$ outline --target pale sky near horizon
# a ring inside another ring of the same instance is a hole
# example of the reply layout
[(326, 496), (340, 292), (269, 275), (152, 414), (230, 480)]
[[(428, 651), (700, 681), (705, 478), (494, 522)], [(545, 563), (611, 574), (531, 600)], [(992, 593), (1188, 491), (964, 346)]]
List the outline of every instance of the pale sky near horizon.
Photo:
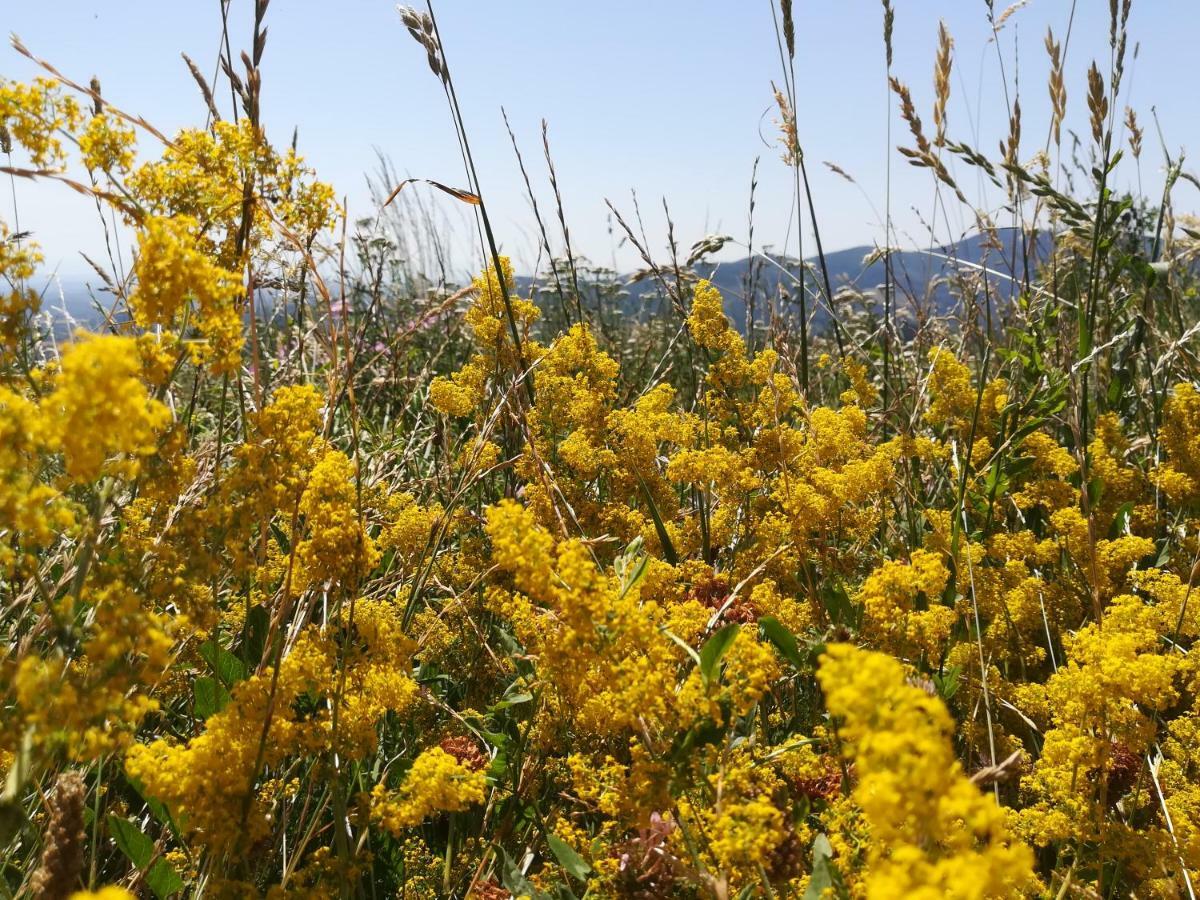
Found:
[[(664, 196), (684, 249), (707, 233), (724, 232), (744, 243), (752, 164), (759, 161), (755, 245), (795, 250), (790, 170), (779, 160), (771, 85), (781, 74), (769, 0), (612, 0), (608, 2), (441, 0), (434, 5), (498, 240), (527, 272), (537, 261), (536, 227), (499, 109), (507, 108), (545, 215), (552, 220), (553, 201), (541, 155), (539, 120), (546, 118), (574, 248), (599, 263), (634, 268), (638, 258), (612, 231), (605, 198), (631, 216), (630, 191), (637, 190), (654, 253), (665, 248)], [(466, 181), (441, 87), (386, 0), (273, 0), (263, 69), (263, 114), (272, 142), (285, 146), (298, 126), (300, 148), (319, 173), (349, 199), (351, 218), (370, 213), (364, 176), (384, 153), (401, 173), (464, 187)], [(888, 111), (880, 0), (795, 1), (800, 130), (826, 249), (882, 243), (885, 172), (891, 154), (893, 215), (904, 246), (927, 246), (934, 188), (929, 172), (908, 166), (885, 140)], [(204, 105), (179, 55), (183, 50), (211, 74), (220, 34), (219, 0), (0, 0), (0, 25), (79, 82), (99, 75), (105, 96), (168, 132), (204, 121)], [(894, 74), (910, 85), (927, 131), (932, 131), (932, 72), (938, 20), (944, 19), (956, 42), (949, 132), (994, 156), (1008, 124), (1000, 64), (1024, 111), (1021, 158), (1028, 160), (1047, 140), (1045, 28), (1066, 38), (1072, 0), (1033, 0), (1012, 15), (993, 44), (984, 0), (896, 0)], [(1120, 104), (1133, 106), (1146, 133), (1141, 166), (1124, 166), (1117, 187), (1142, 187), (1151, 196), (1161, 189), (1164, 167), (1150, 107), (1156, 108), (1171, 153), (1200, 144), (1194, 51), (1200, 40), (1200, 4), (1191, 0), (1134, 0), (1127, 74)], [(16, 185), (20, 221), (43, 245), (49, 267), (71, 276), (87, 271), (77, 251), (95, 253), (104, 245), (93, 205), (62, 187), (44, 182)], [(1077, 0), (1066, 61), (1069, 124), (1086, 138), (1086, 68), (1094, 57), (1108, 70), (1107, 0)], [(233, 0), (234, 51), (249, 44), (253, 0)], [(5, 46), (0, 51), (0, 76), (24, 80), (36, 73), (32, 64)], [(970, 213), (953, 207), (935, 223), (937, 241), (970, 229)], [(469, 234), (456, 201), (431, 191), (428, 199)], [(975, 202), (979, 183), (968, 166), (951, 166)], [(1175, 199), (1179, 209), (1196, 209), (1194, 189), (1182, 182)], [(891, 145), (910, 142), (904, 125), (893, 112)], [(831, 159), (857, 180), (857, 187), (825, 168)], [(0, 191), (0, 215), (11, 221), (12, 200)], [(557, 223), (546, 221), (556, 252), (561, 247)], [(719, 259), (744, 255), (744, 249), (730, 246)], [(814, 245), (806, 227), (805, 255)]]

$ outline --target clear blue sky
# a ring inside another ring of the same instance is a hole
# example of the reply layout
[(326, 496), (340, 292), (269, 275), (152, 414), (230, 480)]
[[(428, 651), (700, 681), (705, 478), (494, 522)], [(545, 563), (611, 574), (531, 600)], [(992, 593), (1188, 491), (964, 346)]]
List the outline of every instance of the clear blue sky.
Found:
[[(789, 172), (777, 156), (771, 85), (781, 74), (768, 0), (617, 0), (589, 3), (564, 0), (443, 0), (435, 6), (490, 208), (504, 247), (528, 271), (536, 256), (536, 231), (499, 109), (506, 106), (546, 213), (553, 207), (540, 156), (539, 121), (547, 120), (575, 248), (596, 260), (628, 268), (637, 261), (628, 248), (615, 250), (604, 198), (630, 211), (630, 189), (638, 191), (654, 250), (665, 246), (662, 197), (669, 201), (683, 247), (709, 232), (723, 231), (745, 241), (750, 166), (760, 156), (756, 243), (784, 247), (792, 204)], [(301, 149), (323, 177), (348, 196), (352, 216), (368, 213), (364, 176), (381, 150), (405, 173), (463, 186), (465, 179), (441, 89), (390, 3), (382, 0), (275, 0), (270, 9), (262, 104), (270, 137), (282, 146), (298, 125)], [(883, 229), (870, 202), (883, 206), (887, 109), (879, 0), (796, 0), (800, 130), (827, 249), (883, 242)], [(168, 131), (204, 121), (204, 106), (179, 54), (184, 50), (211, 73), (219, 39), (219, 0), (5, 0), (4, 27), (80, 82), (98, 74), (106, 97)], [(981, 0), (896, 0), (894, 73), (910, 85), (927, 129), (931, 129), (932, 69), (938, 19), (944, 18), (957, 43), (949, 130), (993, 155), (1007, 127), (998, 58)], [(1121, 103), (1133, 106), (1147, 131), (1140, 176), (1148, 193), (1161, 184), (1163, 166), (1149, 109), (1156, 105), (1171, 152), (1200, 144), (1193, 70), (1200, 33), (1200, 5), (1190, 0), (1135, 0), (1126, 88)], [(1071, 0), (1033, 0), (1009, 19), (999, 38), (1010, 87), (1018, 70), (1024, 121), (1023, 160), (1044, 145), (1047, 124), (1045, 30), (1065, 38)], [(18, 185), (22, 227), (34, 229), (50, 264), (69, 274), (84, 270), (75, 250), (101, 247), (94, 209), (87, 201), (53, 184)], [(1108, 4), (1102, 0), (1079, 0), (1067, 57), (1068, 123), (1086, 134), (1085, 71), (1092, 58), (1108, 59)], [(931, 178), (893, 154), (893, 214), (904, 244), (929, 244), (923, 220), (933, 207)], [(252, 0), (233, 0), (235, 49), (249, 44)], [(35, 68), (8, 47), (0, 49), (0, 75), (29, 78)], [(862, 191), (826, 170), (821, 161), (833, 160), (858, 180)], [(462, 219), (454, 200), (430, 194), (451, 219)], [(1181, 186), (1177, 204), (1194, 209), (1190, 186)], [(968, 228), (970, 219), (951, 210), (950, 229)], [(893, 118), (893, 144), (908, 140), (902, 122)], [(972, 194), (977, 184), (968, 169), (954, 167)], [(1126, 166), (1120, 184), (1136, 185), (1139, 172)], [(0, 214), (12, 216), (4, 190)]]

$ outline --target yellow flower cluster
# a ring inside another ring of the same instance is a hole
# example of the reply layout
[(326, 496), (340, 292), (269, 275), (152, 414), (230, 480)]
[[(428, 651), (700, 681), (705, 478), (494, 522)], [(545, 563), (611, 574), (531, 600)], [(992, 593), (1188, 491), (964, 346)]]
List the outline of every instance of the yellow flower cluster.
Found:
[(817, 672), (830, 714), (836, 718), (845, 756), (855, 762), (858, 777), (853, 796), (871, 830), (863, 892), (868, 898), (917, 897), (954, 897), (975, 898), (1017, 896), (1032, 883), (1032, 852), (1012, 836), (1003, 810), (965, 777), (949, 743), (955, 726), (940, 701), (905, 683), (903, 667), (895, 658), (842, 645), (830, 645)]
[(205, 341), (205, 346), (197, 349), (197, 359), (211, 359), (216, 373), (232, 371), (238, 365), (242, 343), (241, 315), (234, 302), (241, 290), (240, 277), (212, 262), (210, 255), (202, 250), (194, 236), (200, 230), (197, 221), (189, 216), (155, 217), (146, 219), (140, 234), (134, 273), (136, 287), (128, 301), (136, 322), (143, 327), (174, 327), (183, 313), (195, 306), (196, 324)]
[(84, 163), (88, 170), (115, 173), (128, 173), (134, 165), (136, 136), (132, 128), (114, 116), (103, 111), (92, 116), (79, 136), (79, 149)]
[(37, 314), (42, 299), (29, 283), (42, 259), (41, 254), (36, 245), (18, 240), (4, 222), (0, 220), (0, 281), (6, 286), (0, 289), (0, 362), (13, 357), (30, 331), (30, 317)]
[(437, 813), (462, 811), (483, 802), (487, 791), (487, 777), (481, 772), (471, 770), (440, 747), (434, 747), (421, 753), (413, 762), (398, 789), (390, 792), (381, 781), (374, 789), (371, 800), (371, 818), (385, 829), (397, 836), (406, 829), (414, 827)]
[(639, 719), (660, 723), (673, 713), (674, 665), (681, 651), (660, 630), (668, 623), (668, 611), (652, 601), (644, 602), (638, 588), (628, 590), (597, 568), (584, 543), (569, 540), (556, 547), (552, 536), (536, 523), (530, 510), (510, 501), (489, 508), (487, 528), (496, 563), (512, 576), (514, 591), (494, 589), (488, 603), (512, 622), (518, 639), (538, 657), (541, 676), (560, 701), (562, 709), (582, 731), (606, 736), (633, 728)]
[(52, 167), (61, 165), (66, 158), (61, 133), (77, 126), (81, 117), (79, 105), (73, 97), (64, 94), (56, 81), (45, 78), (39, 78), (28, 84), (0, 78), (0, 130), (26, 151), (32, 164), (38, 167)]
[(208, 718), (202, 733), (182, 744), (163, 739), (130, 747), (125, 764), (127, 773), (141, 783), (148, 795), (165, 802), (184, 823), (195, 840), (217, 851), (241, 857), (270, 829), (270, 810), (277, 797), (257, 788), (267, 771), (276, 770), (294, 755), (332, 753), (354, 760), (374, 750), (378, 721), (388, 713), (405, 711), (415, 699), (416, 686), (406, 672), (412, 646), (399, 628), (399, 612), (387, 601), (360, 601), (353, 613), (353, 646), (343, 648), (340, 660), (332, 626), (324, 634), (312, 627), (302, 634), (274, 672), (255, 674), (234, 686), (229, 704)]
[(50, 445), (63, 454), (67, 475), (75, 482), (91, 482), (104, 475), (136, 476), (141, 460), (157, 452), (157, 439), (170, 423), (170, 412), (162, 403), (149, 396), (141, 378), (142, 366), (136, 343), (132, 339), (113, 336), (83, 336), (64, 351), (59, 370), (53, 377), (53, 390), (42, 399), (39, 405), (42, 414), (53, 423)]
[[(484, 273), (473, 280), (471, 288), (476, 298), (468, 310), (465, 318), (479, 346), (478, 351), (461, 369), (449, 377), (439, 376), (433, 379), (429, 388), (430, 402), (441, 412), (455, 416), (468, 416), (482, 409), (487, 394), (489, 379), (507, 374), (522, 377), (520, 361), (530, 364), (535, 357), (528, 351), (536, 351), (536, 345), (531, 346), (529, 334), (531, 326), (538, 316), (539, 310), (531, 300), (515, 297), (512, 265), (508, 257), (500, 257), (500, 272), (490, 265)], [(513, 346), (512, 327), (516, 328), (521, 347)], [(498, 385), (501, 391), (506, 391), (510, 385), (507, 381)]]
[(209, 130), (187, 129), (176, 135), (159, 161), (143, 163), (126, 178), (126, 188), (152, 216), (186, 216), (206, 225), (201, 245), (219, 266), (238, 270), (251, 248), (266, 244), (279, 223), (300, 241), (328, 227), (335, 210), (332, 188), (315, 180), (294, 151), (278, 154), (247, 117), (237, 122), (219, 120)]

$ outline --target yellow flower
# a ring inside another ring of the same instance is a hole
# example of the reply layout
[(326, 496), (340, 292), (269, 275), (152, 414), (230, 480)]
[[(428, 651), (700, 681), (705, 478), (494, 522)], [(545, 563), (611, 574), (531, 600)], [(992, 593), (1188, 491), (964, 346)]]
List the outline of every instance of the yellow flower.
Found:
[(116, 886), (106, 886), (97, 891), (78, 891), (70, 894), (70, 900), (135, 900), (135, 895), (123, 888)]
[(134, 165), (136, 136), (132, 128), (119, 119), (103, 112), (92, 116), (79, 138), (79, 147), (85, 166), (91, 171), (117, 172), (121, 173), (128, 172)]

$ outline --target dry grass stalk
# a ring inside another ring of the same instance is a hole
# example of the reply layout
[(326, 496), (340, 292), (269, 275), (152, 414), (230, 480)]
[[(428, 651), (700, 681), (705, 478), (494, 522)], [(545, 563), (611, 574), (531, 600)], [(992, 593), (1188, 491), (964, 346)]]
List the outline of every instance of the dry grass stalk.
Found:
[(214, 121), (219, 121), (221, 117), (215, 103), (214, 97), (211, 89), (203, 75), (196, 64), (185, 52), (181, 55), (200, 90), (207, 107), (209, 113)]
[(1007, 20), (1015, 13), (1028, 4), (1029, 0), (1020, 0), (1012, 4), (1002, 11), (993, 24), (993, 33), (997, 32), (1003, 28)]
[(902, 117), (908, 125), (916, 143), (917, 148), (897, 147), (898, 151), (909, 160), (912, 165), (932, 170), (937, 179), (955, 192), (956, 197), (967, 206), (969, 202), (924, 133), (922, 123), (916, 111), (908, 87), (896, 77), (890, 77), (889, 81), (893, 90), (900, 99)]
[[(54, 66), (45, 60), (35, 56), (21, 41), (16, 35), (12, 35), (9, 40), (14, 49), (48, 73), (62, 85), (87, 96), (95, 102), (102, 100), (98, 92), (89, 87), (84, 86), (66, 77)], [(140, 128), (151, 134), (168, 147), (175, 146), (166, 136), (142, 117), (128, 114), (109, 103), (105, 102), (105, 106), (114, 115), (130, 124)]]
[(1000, 149), (1003, 163), (1010, 166), (1017, 165), (1019, 161), (1019, 148), (1021, 136), (1021, 110), (1019, 98), (1014, 100), (1012, 112), (1009, 122), (1009, 134), (1006, 142), (1001, 142)]

